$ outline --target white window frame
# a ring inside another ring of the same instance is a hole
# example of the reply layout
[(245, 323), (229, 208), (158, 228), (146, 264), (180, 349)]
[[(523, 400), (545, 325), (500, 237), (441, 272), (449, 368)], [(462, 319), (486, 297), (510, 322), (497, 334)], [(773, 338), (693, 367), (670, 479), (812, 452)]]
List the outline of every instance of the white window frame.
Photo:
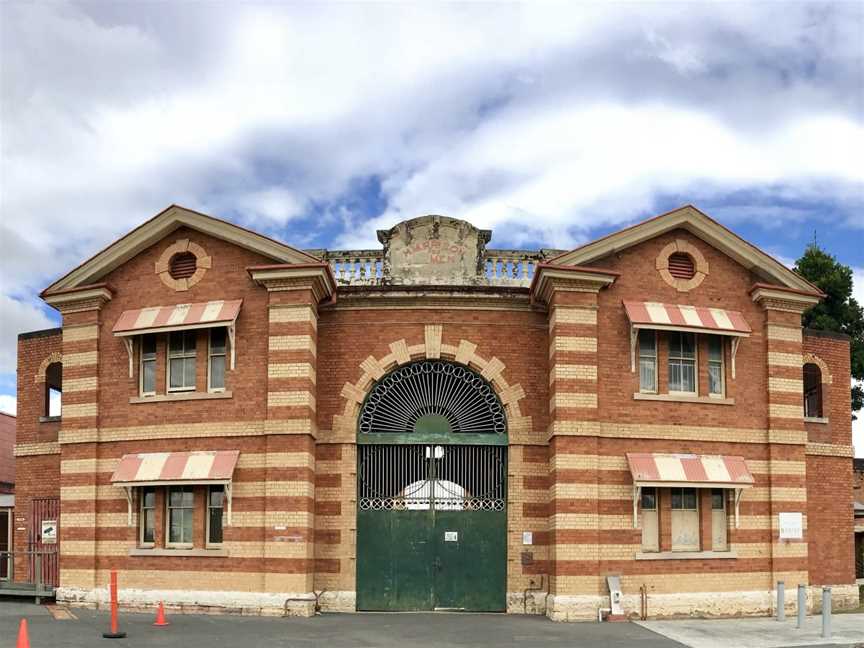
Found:
[[(156, 538), (156, 507), (157, 492), (155, 487), (142, 487), (139, 491), (139, 529), (138, 538), (139, 546), (145, 548), (151, 548), (155, 546)], [(153, 507), (147, 507), (147, 510), (153, 510), (153, 542), (148, 542), (144, 540), (145, 521), (146, 517), (144, 514), (145, 508), (144, 504), (145, 500), (145, 491), (152, 489), (154, 496), (154, 502)]]
[[(206, 505), (206, 527), (205, 546), (209, 548), (219, 548), (223, 546), (224, 540), (226, 505), (227, 489), (224, 485), (220, 486), (214, 486), (212, 485), (207, 487), (206, 494), (207, 494)], [(210, 509), (219, 508), (222, 510), (222, 524), (223, 542), (211, 542), (211, 526)], [(221, 488), (223, 496), (221, 507), (212, 507), (210, 497), (213, 488)]]
[[(228, 370), (228, 346), (230, 342), (227, 328), (223, 329), (225, 332), (225, 346), (223, 352), (213, 353), (212, 342), (213, 332), (220, 329), (216, 328), (211, 328), (208, 333), (208, 350), (207, 373), (207, 388), (209, 393), (221, 393), (227, 391), (225, 386)], [(221, 357), (225, 359), (224, 363), (223, 386), (215, 388), (211, 386), (212, 370), (212, 357)]]
[[(678, 331), (669, 331), (666, 336), (667, 356), (667, 387), (669, 395), (688, 396), (698, 396), (699, 392), (699, 366), (698, 335), (694, 333)], [(673, 359), (680, 361), (691, 361), (683, 356), (672, 356), (671, 339), (672, 335), (678, 335), (683, 336), (690, 335), (693, 339), (693, 357), (694, 391), (683, 391), (673, 390), (669, 387), (671, 374), (671, 363)]]
[[(658, 364), (659, 351), (658, 347), (659, 341), (656, 330), (640, 329), (637, 334), (638, 368), (639, 393), (656, 394), (659, 392), (659, 362)], [(643, 388), (641, 378), (641, 367), (642, 359), (649, 359), (653, 357), (647, 354), (643, 354), (642, 349), (641, 338), (643, 332), (653, 335), (654, 341), (653, 361), (654, 365), (654, 388), (650, 390)]]
[[(168, 548), (188, 549), (194, 547), (194, 537), (195, 531), (194, 527), (195, 503), (195, 491), (194, 486), (168, 486), (165, 492), (165, 506), (166, 510), (165, 523), (165, 546)], [(171, 515), (172, 509), (176, 509), (191, 510), (192, 518), (192, 537), (189, 542), (171, 542)], [(171, 491), (177, 489), (181, 490), (189, 488), (192, 493), (192, 507), (171, 507)]]
[[(156, 363), (158, 355), (158, 341), (154, 333), (153, 338), (155, 345), (154, 354), (153, 358), (145, 361), (144, 356), (144, 340), (147, 335), (140, 336), (139, 349), (139, 392), (141, 396), (151, 396), (156, 395), (156, 384), (157, 380), (156, 371)], [(143, 383), (144, 373), (144, 366), (145, 362), (152, 362), (154, 366), (154, 380), (153, 391), (145, 392)]]
[[(726, 393), (725, 350), (725, 337), (711, 335), (707, 337), (707, 383), (706, 387), (709, 398), (716, 398), (720, 399), (725, 398)], [(712, 339), (716, 339), (719, 343), (720, 347), (720, 357), (719, 362), (720, 374), (720, 393), (711, 392), (711, 385), (710, 372), (712, 365), (717, 365), (718, 361), (712, 360), (711, 355), (710, 347)]]
[[(197, 387), (197, 364), (198, 342), (198, 330), (182, 331), (173, 331), (168, 334), (166, 354), (166, 392), (183, 392), (196, 391)], [(195, 383), (191, 386), (171, 387), (171, 359), (187, 359), (191, 358), (195, 360), (196, 369), (195, 374)], [(193, 353), (186, 351), (184, 343), (184, 349), (182, 353), (178, 355), (172, 355), (171, 346), (171, 337), (175, 335), (179, 335), (183, 336), (190, 335), (194, 336), (196, 341)]]

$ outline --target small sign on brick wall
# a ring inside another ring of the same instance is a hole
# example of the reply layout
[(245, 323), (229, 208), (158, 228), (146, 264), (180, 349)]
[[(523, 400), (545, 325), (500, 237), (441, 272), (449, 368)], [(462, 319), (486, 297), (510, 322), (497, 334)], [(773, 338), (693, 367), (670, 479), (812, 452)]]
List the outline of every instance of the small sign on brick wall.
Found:
[(778, 514), (779, 520), (779, 535), (780, 539), (785, 539), (790, 540), (803, 538), (803, 514), (799, 512), (782, 512)]

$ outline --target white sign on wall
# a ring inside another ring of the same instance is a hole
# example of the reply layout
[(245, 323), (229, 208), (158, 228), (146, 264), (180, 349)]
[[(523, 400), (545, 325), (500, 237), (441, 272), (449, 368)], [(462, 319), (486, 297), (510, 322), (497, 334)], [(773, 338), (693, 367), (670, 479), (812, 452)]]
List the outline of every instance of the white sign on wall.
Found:
[(445, 531), (444, 538), (445, 542), (458, 542), (458, 532), (454, 531)]
[(56, 544), (57, 540), (57, 520), (43, 520), (41, 524), (41, 542), (44, 544)]
[(782, 512), (778, 514), (779, 516), (779, 535), (780, 539), (803, 539), (803, 514), (799, 512)]
[(533, 543), (533, 532), (529, 531), (524, 531), (523, 534), (523, 545), (532, 545)]

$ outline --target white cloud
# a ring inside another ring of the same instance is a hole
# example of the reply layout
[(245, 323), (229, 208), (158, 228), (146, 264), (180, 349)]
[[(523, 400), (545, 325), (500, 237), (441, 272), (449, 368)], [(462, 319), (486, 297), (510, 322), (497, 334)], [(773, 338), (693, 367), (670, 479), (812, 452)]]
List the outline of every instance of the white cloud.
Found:
[(17, 400), (15, 396), (4, 394), (0, 394), (0, 411), (4, 412), (8, 414), (17, 415)]
[(17, 335), (21, 332), (50, 328), (56, 325), (41, 310), (30, 302), (22, 301), (0, 294), (0, 373), (15, 372), (17, 364)]
[[(0, 227), (0, 306), (16, 298), (8, 331), (44, 326), (34, 303), (20, 300), (173, 201), (247, 222), (301, 245), (324, 226), (340, 245), (367, 245), (376, 228), (419, 213), (449, 213), (495, 229), (496, 246), (534, 239), (559, 248), (580, 242), (588, 227), (619, 224), (649, 210), (663, 194), (688, 194), (693, 200), (734, 190), (766, 188), (800, 198), (860, 205), (864, 170), (864, 131), (860, 101), (862, 6), (854, 4), (748, 3), (639, 4), (414, 4), (84, 3), (0, 3), (0, 100), (4, 105)], [(343, 205), (357, 183), (371, 178), (381, 184), (383, 214)], [(0, 372), (14, 354), (13, 338), (5, 332), (0, 340)], [(778, 224), (801, 216), (787, 209), (771, 216)], [(326, 217), (301, 220), (321, 205)]]

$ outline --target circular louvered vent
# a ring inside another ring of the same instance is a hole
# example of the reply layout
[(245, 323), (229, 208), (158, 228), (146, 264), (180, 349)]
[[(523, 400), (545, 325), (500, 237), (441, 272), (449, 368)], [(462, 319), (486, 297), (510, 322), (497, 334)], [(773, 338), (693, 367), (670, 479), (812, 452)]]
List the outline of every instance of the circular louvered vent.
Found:
[(695, 275), (695, 267), (693, 259), (688, 254), (679, 252), (669, 256), (668, 263), (669, 272), (674, 278), (689, 280)]
[(171, 259), (169, 272), (171, 277), (176, 280), (187, 278), (191, 277), (195, 272), (197, 268), (197, 259), (195, 255), (190, 252), (182, 252), (174, 255)]
[(359, 425), (360, 433), (412, 433), (436, 432), (505, 434), (506, 420), (504, 410), (496, 394), (488, 382), (475, 372), (460, 365), (444, 361), (427, 360), (406, 365), (388, 374), (375, 385), (365, 401), (360, 414)]

